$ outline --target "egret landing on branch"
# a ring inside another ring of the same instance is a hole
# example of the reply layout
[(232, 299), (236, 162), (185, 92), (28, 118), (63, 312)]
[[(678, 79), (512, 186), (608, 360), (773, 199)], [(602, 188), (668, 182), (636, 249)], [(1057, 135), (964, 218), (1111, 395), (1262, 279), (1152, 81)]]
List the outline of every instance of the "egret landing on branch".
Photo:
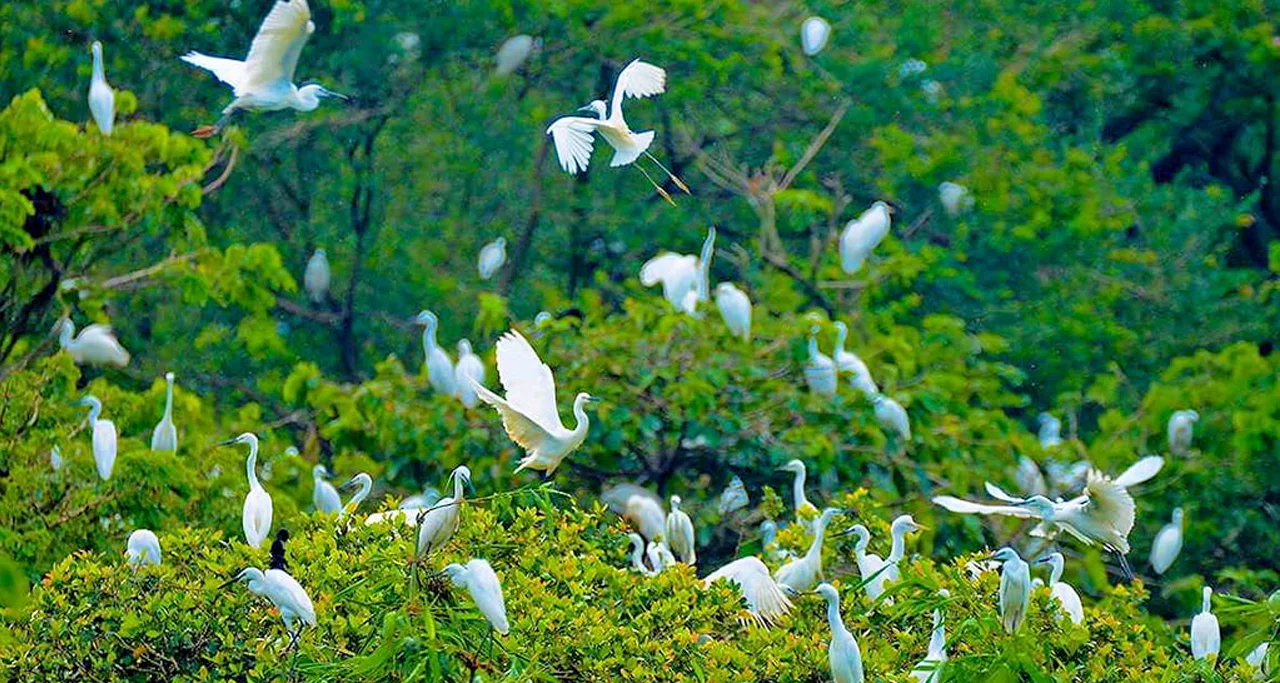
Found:
[[(665, 92), (666, 73), (663, 69), (636, 59), (629, 64), (618, 74), (609, 108), (604, 100), (596, 100), (581, 109), (593, 111), (597, 117), (566, 116), (556, 120), (546, 131), (552, 136), (560, 164), (565, 171), (574, 174), (584, 172), (588, 167), (594, 143), (593, 133), (598, 132), (614, 148), (615, 154), (610, 165), (615, 167), (633, 164), (642, 154), (654, 161), (682, 191), (690, 193), (688, 186), (647, 151), (656, 135), (653, 131), (633, 132), (625, 121), (622, 108), (623, 100), (628, 97), (645, 98)], [(674, 206), (671, 195), (640, 166), (636, 165), (661, 196)]]

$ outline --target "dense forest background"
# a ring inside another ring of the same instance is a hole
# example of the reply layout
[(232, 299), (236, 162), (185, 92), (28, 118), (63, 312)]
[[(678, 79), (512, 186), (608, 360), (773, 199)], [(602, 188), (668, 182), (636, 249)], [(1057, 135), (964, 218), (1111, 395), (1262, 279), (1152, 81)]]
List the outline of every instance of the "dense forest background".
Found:
[[(190, 49), (236, 57), (247, 46), (271, 2), (19, 0), (0, 6), (0, 539), (12, 593), (4, 639), (34, 647), (40, 616), (66, 598), (38, 588), (52, 569), (88, 582), (117, 559), (129, 530), (146, 525), (189, 553), (199, 553), (201, 527), (238, 537), (243, 453), (215, 445), (243, 430), (261, 434), (279, 523), (298, 525), (301, 549), (324, 530), (308, 517), (312, 464), (374, 475), (377, 505), (442, 483), (454, 465), (469, 463), (482, 494), (524, 488), (533, 508), (591, 529), (579, 542), (625, 567), (619, 523), (595, 510), (601, 489), (627, 481), (690, 500), (706, 568), (733, 559), (790, 483), (776, 468), (794, 457), (808, 462), (814, 499), (848, 499), (873, 520), (906, 511), (931, 527), (915, 550), (936, 561), (1027, 538), (1022, 526), (946, 516), (927, 502), (934, 493), (975, 494), (984, 480), (1011, 483), (1019, 457), (1084, 459), (1115, 473), (1145, 453), (1166, 453), (1165, 424), (1175, 409), (1199, 410), (1195, 446), (1141, 493), (1132, 560), (1149, 593), (1115, 596), (1101, 555), (1071, 551), (1069, 575), (1087, 596), (1116, 601), (1153, 630), (1151, 651), (1177, 642), (1206, 582), (1234, 595), (1239, 615), (1222, 620), (1241, 648), (1263, 638), (1275, 620), (1250, 606), (1276, 588), (1280, 561), (1280, 362), (1272, 350), (1280, 325), (1280, 198), (1276, 192), (1280, 39), (1271, 2), (763, 2), (680, 0), (649, 3), (319, 0), (298, 76), (352, 97), (311, 112), (242, 115), (221, 140), (190, 137), (229, 101), (227, 88), (177, 58)], [(469, 338), (496, 384), (492, 344), (507, 327), (522, 327), (556, 373), (562, 402), (579, 390), (603, 397), (587, 442), (553, 481), (583, 508), (540, 490), (491, 410), (432, 394), (424, 376), (418, 310), (435, 311), (444, 348)], [(692, 188), (669, 205), (635, 170), (608, 168), (599, 149), (590, 171), (575, 177), (560, 171), (546, 125), (608, 92), (619, 69), (637, 57), (667, 69), (667, 93), (627, 105), (633, 129), (658, 131), (653, 152)], [(708, 225), (719, 233), (710, 282), (736, 282), (756, 305), (752, 341), (733, 340), (711, 307), (701, 319), (679, 314), (637, 278), (641, 263), (663, 250), (696, 254)], [(886, 393), (907, 407), (916, 434), (903, 456), (888, 455), (869, 403), (852, 390), (828, 400), (805, 391), (801, 370), (812, 324), (829, 350), (838, 320)], [(64, 318), (110, 324), (134, 358), (125, 369), (76, 369), (50, 331)], [(844, 274), (835, 245), (840, 229), (876, 199), (894, 206), (893, 231), (860, 272)], [(76, 399), (88, 391), (100, 397), (123, 435), (117, 476), (98, 484)], [(107, 138), (91, 124), (86, 104), (92, 40), (104, 43), (107, 78), (117, 90), (117, 129)], [(1151, 538), (1178, 505), (1187, 511), (1187, 542), (1177, 566), (1161, 580), (1141, 570)], [(173, 458), (146, 450), (169, 370), (177, 374), (180, 450)], [(329, 298), (315, 305), (300, 286), (314, 249), (325, 248), (334, 276)], [(347, 647), (369, 656), (401, 626), (375, 608)], [(723, 520), (714, 503), (735, 473), (753, 496), (753, 516)], [(495, 73), (496, 50), (517, 33), (536, 37), (538, 47), (512, 75)], [(833, 25), (826, 49), (811, 58), (800, 51), (799, 24), (814, 13)], [(569, 654), (526, 651), (516, 675), (565, 674)], [(1034, 432), (1042, 410), (1063, 418), (1064, 456), (1041, 449)], [(1031, 671), (1094, 680), (1091, 672), (1031, 657), (1008, 665), (1012, 681)], [(508, 262), (491, 281), (477, 276), (478, 250), (505, 236)], [(940, 182), (963, 183), (975, 203), (950, 216), (937, 197)], [(356, 675), (304, 646), (315, 677)], [(525, 514), (505, 501), (468, 538)], [(47, 465), (54, 445), (72, 466), (55, 477)], [(391, 678), (401, 654), (365, 663)], [(151, 675), (190, 674), (157, 658)], [(445, 649), (439, 671), (457, 671), (456, 651)], [(990, 661), (973, 659), (971, 675), (993, 676)], [(927, 605), (901, 618), (927, 621)]]

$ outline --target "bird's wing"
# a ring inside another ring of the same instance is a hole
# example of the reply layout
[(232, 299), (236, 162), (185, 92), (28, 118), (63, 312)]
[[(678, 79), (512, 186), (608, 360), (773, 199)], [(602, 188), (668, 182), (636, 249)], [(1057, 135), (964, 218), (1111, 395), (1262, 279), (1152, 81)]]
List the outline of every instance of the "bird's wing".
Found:
[(1023, 518), (1033, 518), (1037, 516), (1030, 509), (1011, 505), (992, 505), (973, 502), (950, 496), (937, 496), (932, 499), (932, 502), (950, 511), (963, 514), (1001, 515)]
[(496, 346), (498, 373), (505, 392), (505, 402), (548, 432), (565, 431), (557, 409), (555, 383), (551, 369), (542, 361), (526, 339), (518, 331), (510, 330), (499, 339)]
[(611, 107), (610, 118), (619, 118), (623, 115), (621, 108), (623, 99), (627, 97), (635, 97), (640, 98), (654, 96), (665, 91), (665, 71), (661, 68), (637, 59), (628, 64), (618, 76), (611, 101)]
[(1086, 491), (1089, 500), (1088, 509), (1090, 516), (1113, 528), (1121, 536), (1127, 538), (1134, 525), (1136, 504), (1126, 489), (1096, 470), (1090, 470), (1087, 480)]
[(229, 85), (235, 90), (239, 90), (245, 81), (246, 70), (245, 63), (237, 60), (210, 56), (193, 51), (181, 56), (182, 61), (210, 71), (221, 81)]
[(245, 61), (245, 87), (270, 84), (282, 80), (292, 82), (295, 68), (302, 49), (314, 28), (309, 7), (306, 0), (278, 0), (259, 28)]
[(575, 174), (583, 172), (588, 168), (594, 142), (594, 131), (602, 122), (598, 119), (573, 116), (567, 116), (556, 120), (548, 128), (546, 132), (552, 136), (559, 162), (564, 171)]
[(985, 482), (985, 489), (990, 496), (1004, 502), (1015, 504), (1025, 502), (1025, 499), (1011, 495), (996, 485), (990, 482)]
[(1159, 456), (1152, 455), (1142, 458), (1113, 480), (1116, 485), (1126, 489), (1145, 482), (1151, 479), (1163, 468), (1164, 460)]
[(684, 255), (671, 252), (664, 252), (645, 262), (640, 272), (640, 278), (642, 286), (649, 287), (659, 282), (664, 282), (687, 269), (693, 263), (692, 256)]
[(300, 620), (304, 623), (310, 625), (315, 625), (316, 621), (315, 611), (311, 601), (305, 590), (293, 577), (283, 570), (271, 569), (268, 573), (274, 573), (273, 578), (283, 597), (287, 596), (288, 606), (298, 612)]
[(471, 384), (477, 395), (481, 400), (495, 407), (502, 417), (504, 429), (512, 440), (524, 449), (531, 451), (541, 446), (550, 436), (549, 432), (534, 420), (482, 385), (471, 380)]
[(770, 576), (767, 568), (757, 557), (747, 557), (729, 563), (704, 579), (704, 585), (709, 585), (717, 580), (724, 579), (737, 584), (750, 612), (764, 625), (770, 625), (779, 617), (787, 613), (791, 607), (791, 603), (784, 592)]

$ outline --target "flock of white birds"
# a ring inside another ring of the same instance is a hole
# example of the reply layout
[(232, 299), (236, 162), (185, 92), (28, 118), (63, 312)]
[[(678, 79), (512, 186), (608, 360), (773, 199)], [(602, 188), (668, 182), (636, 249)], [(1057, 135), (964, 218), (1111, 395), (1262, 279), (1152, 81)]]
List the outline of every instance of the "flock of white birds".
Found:
[[(438, 316), (425, 310), (418, 315), (429, 382), (435, 393), (457, 397), (469, 408), (483, 402), (495, 408), (509, 437), (527, 453), (515, 470), (534, 469), (549, 476), (588, 436), (590, 394), (578, 392), (573, 401), (574, 429), (560, 421), (553, 373), (521, 333), (511, 329), (496, 342), (497, 369), (504, 396), (487, 389), (485, 365), (466, 339), (459, 340), (456, 364), (437, 342)], [(986, 488), (995, 503), (980, 503), (949, 496), (935, 496), (933, 503), (956, 513), (1009, 516), (1037, 521), (1033, 535), (1051, 540), (1061, 535), (1113, 552), (1128, 574), (1129, 536), (1137, 509), (1129, 488), (1153, 478), (1165, 461), (1149, 455), (1113, 479), (1086, 463), (1047, 462), (1044, 474), (1030, 458), (1021, 460), (1015, 476), (1026, 495), (1013, 495), (988, 482)], [(805, 554), (796, 556), (776, 544), (777, 522), (767, 519), (761, 526), (764, 559), (782, 564), (773, 573), (759, 556), (739, 558), (705, 576), (704, 586), (723, 580), (738, 586), (752, 621), (769, 627), (792, 608), (792, 597), (815, 592), (825, 600), (831, 632), (829, 653), (832, 676), (839, 683), (864, 680), (858, 641), (843, 624), (836, 587), (823, 581), (822, 550), (828, 527), (843, 511), (833, 507), (820, 512), (806, 497), (806, 467), (797, 459), (780, 468), (793, 474), (794, 522), (813, 537)], [(189, 52), (182, 60), (211, 72), (235, 92), (217, 125), (199, 128), (198, 136), (216, 135), (239, 110), (315, 109), (323, 97), (345, 98), (318, 85), (294, 86), (294, 74), (303, 46), (315, 28), (306, 0), (277, 0), (242, 61)], [(623, 115), (623, 100), (656, 96), (665, 91), (667, 73), (657, 66), (635, 59), (619, 73), (609, 103), (599, 99), (582, 108), (594, 116), (564, 116), (547, 128), (563, 170), (574, 174), (587, 170), (597, 133), (615, 150), (610, 166), (632, 165), (645, 155), (682, 191), (689, 188), (648, 152), (655, 131), (633, 132)], [(697, 563), (695, 524), (673, 495), (669, 513), (651, 491), (626, 483), (603, 493), (603, 499), (632, 525), (632, 569), (650, 577), (677, 563)], [(644, 263), (639, 276), (643, 286), (662, 285), (663, 295), (677, 311), (697, 317), (712, 296), (727, 328), (746, 342), (751, 338), (752, 303), (743, 289), (728, 281), (710, 289), (709, 276), (717, 233), (711, 228), (698, 256), (665, 252)], [(848, 328), (840, 321), (832, 357), (819, 351), (817, 326), (811, 330), (803, 376), (809, 391), (828, 397), (837, 394), (842, 377), (870, 402), (893, 450), (904, 454), (913, 437), (905, 407), (881, 393), (866, 363), (846, 347)], [(430, 491), (406, 500), (399, 509), (367, 516), (366, 524), (404, 523), (418, 527), (417, 556), (424, 559), (445, 546), (460, 525), (465, 486), (471, 483), (471, 470), (462, 465), (451, 472), (452, 495), (442, 498)], [(892, 601), (887, 589), (899, 578), (908, 535), (923, 528), (908, 514), (892, 520), (890, 553), (885, 559), (869, 552), (870, 532), (860, 523), (837, 535), (857, 535), (854, 553), (865, 591), (874, 600)], [(302, 626), (316, 624), (316, 613), (305, 590), (283, 567), (245, 568), (234, 579), (275, 604), (295, 645)], [(999, 614), (1005, 630), (1016, 633), (1025, 621), (1034, 587), (1029, 564), (1010, 546), (971, 566), (975, 574), (1000, 564)], [(845, 273), (857, 273), (891, 230), (892, 206), (878, 200), (846, 226), (839, 239), (839, 261)], [(487, 561), (477, 558), (442, 569), (455, 584), (466, 588), (496, 633), (509, 633), (500, 580)], [(246, 544), (259, 549), (272, 531), (272, 500), (257, 477), (258, 438), (247, 432), (225, 443), (248, 445), (243, 527)], [(90, 324), (76, 336), (73, 322), (63, 319), (58, 327), (60, 345), (80, 364), (126, 366), (131, 358), (106, 325)], [(317, 512), (349, 516), (369, 494), (373, 479), (361, 472), (342, 487), (359, 489), (345, 506), (322, 465), (314, 466), (314, 504)], [(101, 479), (111, 477), (117, 449), (117, 432), (97, 397), (85, 396), (94, 458)], [(114, 93), (105, 78), (101, 43), (94, 41), (89, 109), (102, 134), (111, 135), (114, 124)], [(1085, 619), (1079, 594), (1062, 580), (1064, 556), (1052, 551), (1034, 562), (1050, 567), (1048, 587), (1063, 616), (1078, 624)], [(1219, 628), (1211, 609), (1211, 588), (1205, 587), (1202, 610), (1192, 621), (1190, 642), (1194, 658), (1216, 657), (1220, 649)], [(1150, 556), (1151, 567), (1161, 575), (1172, 565), (1182, 546), (1183, 511), (1179, 508), (1155, 539)], [(927, 654), (911, 674), (918, 681), (938, 680), (947, 657), (943, 612), (938, 609)], [(317, 248), (306, 265), (303, 285), (312, 303), (328, 301), (331, 275), (325, 250)], [(128, 538), (126, 557), (135, 566), (161, 563), (160, 539), (149, 529), (137, 529)], [(152, 450), (178, 450), (178, 434), (173, 421), (173, 373), (167, 373), (166, 408), (150, 439)], [(1169, 452), (1183, 456), (1190, 448), (1198, 412), (1184, 409), (1169, 418)], [(517, 36), (504, 44), (497, 57), (499, 75), (512, 73), (541, 43), (528, 36)], [(831, 24), (813, 16), (801, 25), (801, 46), (806, 55), (818, 55), (831, 37)], [(482, 248), (477, 261), (480, 278), (489, 280), (506, 262), (506, 240), (500, 237)], [(948, 181), (939, 187), (939, 200), (947, 214), (956, 215), (972, 207), (973, 198), (965, 187)], [(719, 500), (721, 514), (747, 506), (750, 497), (736, 476)], [(1050, 450), (1062, 443), (1060, 421), (1044, 413), (1039, 417), (1041, 446)], [(1246, 658), (1264, 675), (1268, 643), (1263, 643)], [(672, 197), (645, 169), (635, 165), (666, 200)], [(1048, 480), (1058, 492), (1079, 491), (1075, 497), (1050, 499)], [(50, 456), (55, 469), (64, 464), (56, 446)], [(903, 65), (911, 74), (926, 68), (922, 63)], [(543, 311), (534, 322), (539, 327), (549, 316)]]

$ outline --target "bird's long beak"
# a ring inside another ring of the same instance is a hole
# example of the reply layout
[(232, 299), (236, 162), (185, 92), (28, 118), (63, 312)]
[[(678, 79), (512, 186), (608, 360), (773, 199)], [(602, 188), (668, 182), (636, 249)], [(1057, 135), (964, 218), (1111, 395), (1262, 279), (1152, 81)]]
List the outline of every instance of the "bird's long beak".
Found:
[(235, 445), (237, 442), (238, 437), (224, 441), (220, 442), (216, 445), (221, 446)]
[(343, 94), (326, 89), (322, 89), (321, 92), (324, 96), (335, 98), (344, 101), (350, 101), (351, 98)]
[(218, 586), (218, 589), (221, 590), (226, 588), (238, 582), (240, 578), (239, 574), (237, 574)]
[(832, 537), (841, 537), (853, 534), (855, 529), (852, 527), (843, 531), (832, 534)]
[(599, 397), (591, 396), (586, 399), (586, 403), (599, 403), (604, 400)]
[(356, 487), (357, 483), (354, 477), (353, 478), (340, 486), (339, 489), (344, 491), (352, 489)]
[(930, 527), (925, 525), (917, 524), (915, 526), (915, 532), (918, 532), (930, 530)]
[(1044, 564), (1050, 562), (1050, 556), (1044, 556), (1033, 561), (1032, 564)]

